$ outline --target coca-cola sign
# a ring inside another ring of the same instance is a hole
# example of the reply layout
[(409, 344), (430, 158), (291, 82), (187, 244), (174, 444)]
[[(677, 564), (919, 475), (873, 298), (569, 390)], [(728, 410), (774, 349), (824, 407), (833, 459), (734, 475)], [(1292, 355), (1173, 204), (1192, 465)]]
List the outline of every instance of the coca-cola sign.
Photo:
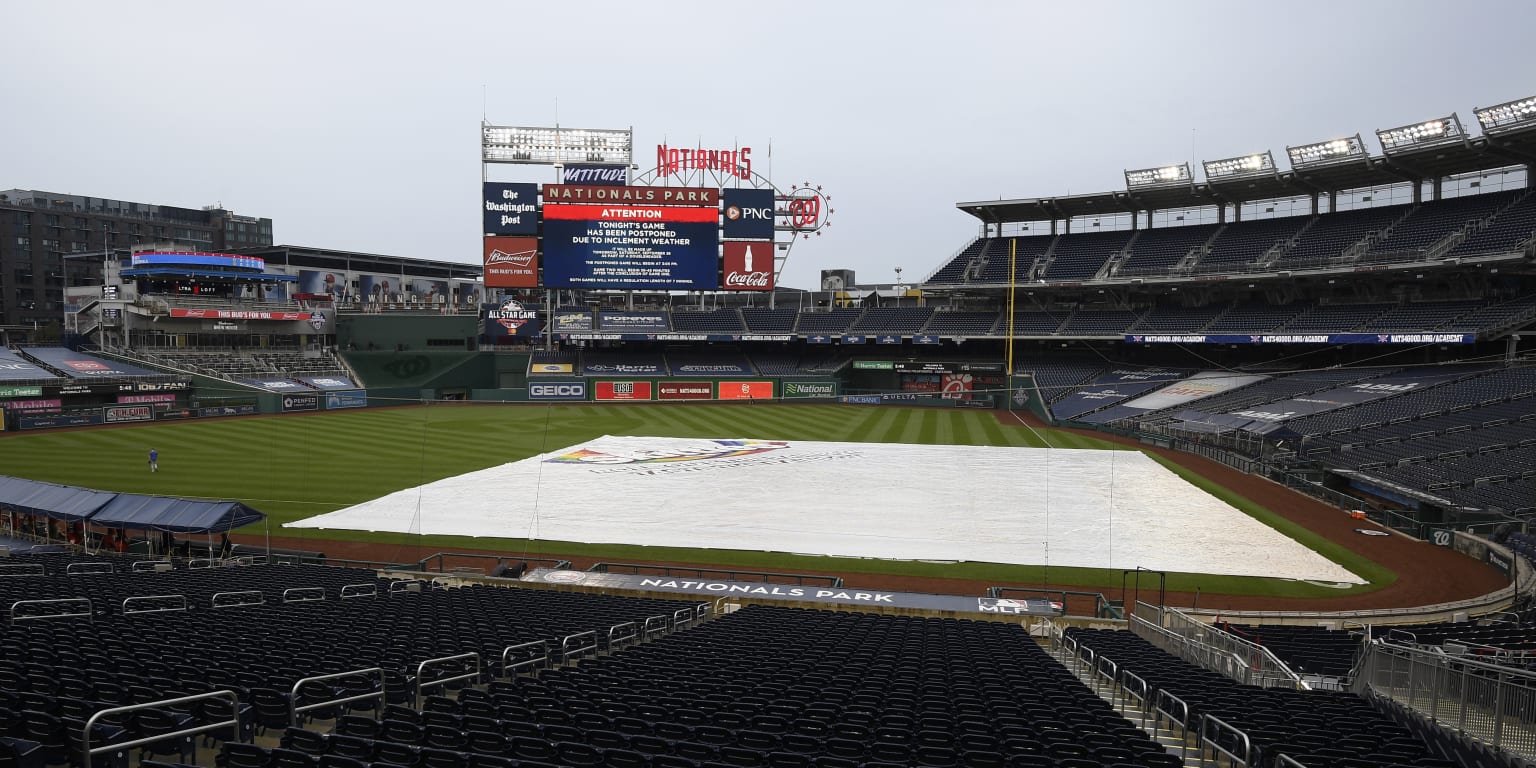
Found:
[(773, 270), (774, 266), (774, 256), (773, 243), (769, 241), (728, 241), (723, 244), (724, 250), (722, 269), (722, 290), (733, 290), (769, 291), (774, 288)]

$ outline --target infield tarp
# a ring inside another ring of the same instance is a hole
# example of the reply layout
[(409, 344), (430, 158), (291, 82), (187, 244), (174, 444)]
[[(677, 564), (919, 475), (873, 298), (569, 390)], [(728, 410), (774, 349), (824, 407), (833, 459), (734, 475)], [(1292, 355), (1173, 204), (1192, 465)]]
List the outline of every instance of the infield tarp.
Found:
[(1349, 571), (1193, 486), (1139, 452), (954, 446), (605, 436), (580, 445), (397, 492), (347, 508), (286, 524), (290, 527), (381, 531), (428, 535), (518, 537), (573, 542), (788, 552), (887, 559), (963, 561), (1160, 570), (1362, 583)]

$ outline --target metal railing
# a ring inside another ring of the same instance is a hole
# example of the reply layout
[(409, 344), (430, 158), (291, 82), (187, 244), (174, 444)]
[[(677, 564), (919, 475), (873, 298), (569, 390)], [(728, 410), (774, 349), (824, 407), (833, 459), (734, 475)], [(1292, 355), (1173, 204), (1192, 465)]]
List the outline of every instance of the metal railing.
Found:
[[(122, 615), (165, 612), (183, 612), (187, 610), (187, 598), (183, 595), (162, 595), (138, 596), (126, 598), (122, 601), (121, 609)], [(137, 607), (143, 605), (150, 607)]]
[[(420, 709), (424, 691), (429, 688), (464, 680), (478, 680), (481, 674), (481, 659), (478, 653), (470, 652), (466, 653), (425, 660), (418, 665), (416, 679), (415, 706)], [(425, 677), (425, 672), (428, 666), (458, 661), (470, 661), (474, 661), (474, 671), (462, 673), (428, 681)]]
[[(373, 667), (304, 678), (296, 681), (289, 694), (289, 722), (292, 727), (300, 727), (299, 715), (305, 712), (371, 699), (378, 700), (377, 708), (381, 713), (386, 703), (384, 674), (381, 668)], [(308, 684), (344, 678), (359, 678), (365, 676), (377, 676), (378, 689), (367, 693), (339, 697), (302, 706), (298, 705), (301, 688)]]
[[(1199, 737), (1202, 747), (1210, 749), (1214, 752), (1227, 758), (1229, 767), (1248, 766), (1252, 758), (1253, 750), (1252, 744), (1247, 734), (1213, 715), (1205, 714), (1201, 716)], [(1232, 738), (1230, 749), (1224, 742), (1223, 736)], [(1213, 733), (1212, 725), (1216, 726)]]
[(113, 564), (109, 562), (77, 562), (66, 565), (66, 575), (87, 575), (110, 574), (114, 572)]
[(373, 597), (377, 596), (377, 588), (376, 584), (370, 583), (344, 585), (340, 591), (340, 599), (345, 599), (363, 597)]
[[(12, 603), (9, 613), (9, 619), (12, 624), (21, 621), (44, 619), (84, 617), (93, 622), (93, 612), (92, 601), (88, 598), (66, 598), (18, 601)], [(18, 615), (18, 610), (21, 606), (58, 605), (85, 605), (85, 612), (69, 613), (51, 613), (31, 615)]]
[(1356, 693), (1379, 697), (1416, 712), (1437, 725), (1529, 761), (1536, 761), (1536, 672), (1463, 657), (1448, 656), (1435, 649), (1403, 646), (1379, 638), (1370, 642), (1358, 666), (1354, 685)]
[(598, 639), (595, 631), (587, 631), (566, 636), (561, 642), (561, 657), (563, 663), (568, 663), (583, 656), (596, 653), (598, 649)]
[(607, 634), (607, 649), (611, 652), (617, 649), (640, 642), (640, 626), (634, 622), (625, 622), (609, 627)]
[(211, 607), (216, 608), (235, 607), (249, 605), (260, 605), (265, 604), (265, 595), (260, 591), (250, 590), (252, 591), (239, 591), (215, 593), (211, 599)]
[[(82, 750), (87, 766), (96, 764), (90, 758), (96, 755), (199, 734), (223, 728), (231, 728), (234, 735), (233, 741), (241, 741), (242, 734), (239, 713), (240, 704), (236, 694), (228, 689), (152, 702), (146, 702), (106, 709), (95, 712), (83, 725)], [(92, 733), (96, 725), (103, 717), (146, 709), (157, 709), (211, 699), (222, 699), (230, 702), (230, 719), (218, 721), (176, 731), (152, 735), (124, 742), (118, 742), (92, 748)]]
[(131, 566), (131, 572), (148, 572), (167, 571), (172, 570), (173, 566), (172, 562), (168, 560), (144, 560), (133, 562)]
[[(526, 671), (531, 672), (549, 669), (551, 665), (549, 655), (549, 645), (547, 641), (539, 640), (511, 646), (504, 649), (502, 656), (502, 671), (509, 679)], [(519, 661), (511, 661), (515, 657), (519, 657)]]
[(0, 565), (0, 576), (46, 576), (46, 570), (43, 564), (39, 563), (25, 563), (21, 564), (6, 564)]
[(1299, 690), (1310, 690), (1310, 686), (1267, 648), (1199, 621), (1176, 609), (1162, 608), (1162, 625), (1158, 627), (1144, 617), (1141, 603), (1129, 623), (1131, 631), (1165, 651), (1206, 669), (1223, 674), (1240, 683), (1267, 688), (1289, 688)]
[(282, 599), (283, 603), (297, 602), (320, 601), (325, 600), (325, 589), (322, 587), (300, 587), (285, 589), (282, 594)]

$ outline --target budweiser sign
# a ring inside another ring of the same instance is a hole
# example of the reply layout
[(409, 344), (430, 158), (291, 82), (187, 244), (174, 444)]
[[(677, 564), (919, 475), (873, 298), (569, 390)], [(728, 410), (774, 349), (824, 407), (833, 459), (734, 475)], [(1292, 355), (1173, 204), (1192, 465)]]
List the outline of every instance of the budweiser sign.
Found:
[(517, 237), (491, 236), (484, 238), (484, 283), (487, 288), (525, 288), (538, 286), (538, 239), (533, 237)]
[(743, 290), (768, 291), (774, 289), (773, 268), (773, 245), (771, 241), (726, 241), (723, 245), (722, 290)]

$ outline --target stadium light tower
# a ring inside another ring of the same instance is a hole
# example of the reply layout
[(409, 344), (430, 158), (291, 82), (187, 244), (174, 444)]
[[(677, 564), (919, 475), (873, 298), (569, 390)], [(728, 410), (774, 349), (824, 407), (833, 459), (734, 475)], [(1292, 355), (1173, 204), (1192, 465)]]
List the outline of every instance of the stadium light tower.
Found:
[(1395, 128), (1377, 130), (1376, 132), (1385, 153), (1389, 155), (1405, 151), (1447, 144), (1462, 143), (1466, 138), (1466, 133), (1457, 115), (1453, 113), (1448, 116), (1423, 121)]
[(1193, 183), (1193, 173), (1188, 162), (1182, 164), (1134, 170), (1126, 170), (1124, 173), (1127, 189), (1132, 191), (1143, 189), (1189, 185)]
[(550, 165), (569, 163), (632, 164), (632, 129), (579, 129), (556, 127), (525, 127), (482, 124), (482, 163), (496, 163)]
[(1536, 95), (1484, 108), (1477, 108), (1474, 112), (1485, 134), (1495, 134), (1522, 127), (1528, 127), (1536, 123)]
[(1345, 163), (1365, 159), (1367, 154), (1360, 134), (1349, 137), (1345, 137), (1303, 145), (1287, 147), (1287, 152), (1293, 169), (1301, 169)]
[(1277, 171), (1272, 153), (1267, 150), (1263, 152), (1219, 160), (1202, 162), (1203, 170), (1208, 181), (1217, 181), (1261, 175), (1272, 175)]

